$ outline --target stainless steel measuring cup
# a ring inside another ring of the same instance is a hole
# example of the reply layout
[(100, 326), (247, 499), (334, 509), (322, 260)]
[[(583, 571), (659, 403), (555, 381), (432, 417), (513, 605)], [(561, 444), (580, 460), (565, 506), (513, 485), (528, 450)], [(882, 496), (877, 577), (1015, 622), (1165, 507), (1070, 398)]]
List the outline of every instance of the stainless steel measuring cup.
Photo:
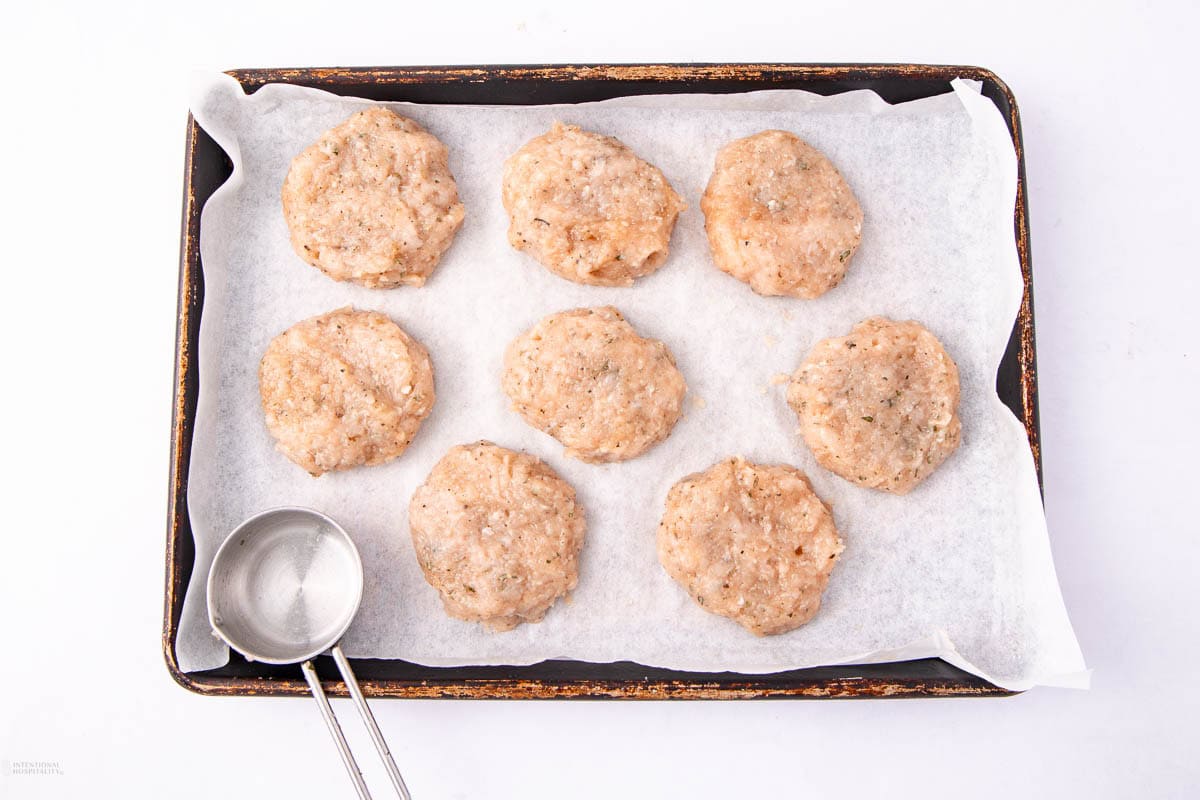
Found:
[(351, 539), (335, 521), (316, 511), (295, 506), (267, 510), (243, 522), (227, 537), (215, 555), (207, 583), (208, 613), (213, 632), (249, 660), (277, 664), (299, 663), (360, 798), (370, 800), (370, 793), (314, 669), (312, 659), (329, 650), (398, 793), (405, 800), (412, 799), (339, 643), (354, 618), (361, 601), (363, 585), (362, 561)]

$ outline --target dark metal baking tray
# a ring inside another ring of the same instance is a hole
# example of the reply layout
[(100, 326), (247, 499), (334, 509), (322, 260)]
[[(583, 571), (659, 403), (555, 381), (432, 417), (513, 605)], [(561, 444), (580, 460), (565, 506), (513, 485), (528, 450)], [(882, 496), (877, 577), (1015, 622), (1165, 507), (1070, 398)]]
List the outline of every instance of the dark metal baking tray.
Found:
[[(229, 72), (250, 93), (268, 83), (291, 83), (374, 100), (451, 104), (536, 104), (586, 102), (628, 95), (679, 93), (729, 93), (765, 89), (801, 89), (826, 95), (866, 88), (895, 103), (946, 93), (956, 76), (982, 82), (982, 94), (995, 103), (1008, 124), (1017, 154), (1019, 179), (1013, 229), (1024, 281), (1024, 298), (996, 380), (999, 397), (1024, 424), (1041, 481), (1030, 254), (1023, 149), (1017, 103), (1007, 86), (989, 70), (971, 66), (854, 64), (849, 65), (765, 64), (646, 64), (352, 68), (252, 69)], [(367, 696), (386, 697), (710, 699), (954, 696), (1002, 695), (1011, 693), (937, 659), (859, 666), (821, 667), (763, 675), (688, 672), (651, 668), (628, 662), (601, 664), (556, 660), (529, 666), (435, 668), (394, 660), (357, 659), (353, 663)], [(219, 695), (307, 695), (309, 690), (298, 668), (248, 663), (234, 652), (226, 667), (184, 674), (177, 664), (174, 647), (186, 588), (193, 568), (194, 548), (187, 506), (188, 469), (198, 390), (197, 344), (205, 286), (199, 248), (200, 210), (213, 191), (231, 175), (231, 165), (226, 155), (189, 116), (187, 128), (167, 531), (166, 584), (162, 643), (167, 666), (175, 680), (195, 693)], [(322, 656), (317, 665), (331, 694), (346, 694), (331, 660)]]

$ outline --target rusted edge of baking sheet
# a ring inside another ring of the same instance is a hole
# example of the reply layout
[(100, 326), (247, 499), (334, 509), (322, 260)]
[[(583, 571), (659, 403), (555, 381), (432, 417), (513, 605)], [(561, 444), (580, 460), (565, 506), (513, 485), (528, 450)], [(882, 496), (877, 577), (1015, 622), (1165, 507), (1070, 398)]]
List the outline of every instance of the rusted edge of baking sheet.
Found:
[(186, 499), (190, 449), (191, 420), (187, 408), (189, 372), (194, 354), (194, 343), (191, 331), (200, 314), (201, 307), (194, 276), (200, 265), (199, 232), (202, 203), (197, 201), (194, 173), (196, 147), (199, 127), (189, 112), (187, 123), (184, 169), (184, 185), (175, 350), (174, 377), (167, 518), (166, 582), (162, 639), (163, 650), (169, 672), (177, 682), (193, 691), (202, 691), (199, 683), (181, 670), (176, 659), (174, 647), (186, 587), (183, 576), (184, 570), (179, 550), (181, 538), (191, 533), (181, 531), (181, 524), (187, 513)]
[(481, 65), (388, 67), (273, 68), (228, 70), (249, 93), (269, 83), (285, 83), (328, 87), (348, 84), (359, 85), (365, 82), (380, 85), (459, 82), (482, 83), (497, 81), (557, 82), (587, 80), (608, 80), (625, 83), (709, 81), (721, 79), (779, 82), (805, 78), (835, 79), (894, 78), (923, 78), (948, 80), (958, 77), (1004, 84), (989, 69), (971, 66), (904, 64), (808, 64), (748, 63), (740, 64), (697, 63), (693, 64)]
[[(1016, 242), (1025, 289), (1015, 326), (1023, 418), (1040, 485), (1041, 467), (1027, 195), (1019, 111), (1011, 89), (990, 70), (971, 66), (897, 64), (635, 64), (621, 65), (429, 66), (381, 68), (301, 68), (230, 70), (248, 93), (268, 83), (287, 83), (335, 90), (346, 86), (508, 82), (610, 81), (623, 84), (702, 83), (715, 80), (754, 81), (758, 90), (762, 83), (801, 80), (882, 80), (900, 78), (947, 81), (957, 77), (977, 80), (1004, 98), (1018, 164), (1018, 187), (1014, 217)], [(512, 699), (556, 698), (597, 699), (708, 699), (1003, 696), (1015, 694), (967, 673), (943, 678), (912, 678), (854, 674), (876, 669), (844, 667), (844, 676), (779, 680), (777, 676), (728, 675), (713, 679), (586, 679), (553, 681), (521, 679), (362, 680), (363, 691), (371, 697)], [(200, 203), (197, 199), (195, 158), (200, 130), (189, 114), (185, 149), (183, 210), (169, 482), (166, 572), (162, 647), (169, 673), (183, 687), (203, 695), (302, 696), (310, 691), (300, 676), (283, 678), (220, 676), (185, 673), (178, 667), (174, 647), (186, 584), (180, 549), (186, 515), (187, 474), (194, 401), (189, 409), (189, 390), (194, 396), (195, 342), (203, 296), (199, 249)], [(328, 693), (345, 697), (346, 689), (338, 679), (324, 682)]]
[[(524, 679), (483, 680), (359, 681), (363, 692), (370, 697), (437, 699), (627, 699), (650, 700), (693, 699), (832, 699), (972, 696), (1008, 696), (1016, 693), (1001, 689), (981, 679), (968, 683), (955, 678), (943, 680), (889, 679), (854, 675), (851, 667), (845, 677), (784, 685), (767, 685), (756, 682), (754, 676), (738, 675), (735, 680), (700, 681), (678, 680), (617, 681), (596, 679), (558, 683)], [(311, 690), (304, 680), (249, 678), (205, 678), (200, 680), (173, 671), (176, 681), (198, 694), (221, 696), (308, 696)], [(330, 696), (347, 697), (348, 693), (342, 680), (336, 676), (321, 682)]]

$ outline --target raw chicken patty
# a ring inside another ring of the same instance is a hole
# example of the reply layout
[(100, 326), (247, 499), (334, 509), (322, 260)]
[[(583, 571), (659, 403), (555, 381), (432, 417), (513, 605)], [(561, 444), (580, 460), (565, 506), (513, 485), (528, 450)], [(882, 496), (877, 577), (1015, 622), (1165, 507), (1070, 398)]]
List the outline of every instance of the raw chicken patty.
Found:
[(820, 341), (793, 376), (787, 393), (788, 403), (798, 415), (802, 436), (821, 465), (858, 485), (904, 495), (925, 479), (960, 445), (961, 425), (957, 412), (960, 396), (958, 367), (934, 335), (915, 321), (897, 322), (877, 316), (856, 325), (848, 336)]
[(557, 599), (574, 589), (577, 583), (578, 559), (585, 535), (584, 515), (572, 487), (539, 459), (485, 442), (454, 447), (436, 464), (424, 484), (415, 491), (409, 506), (410, 529), (416, 555), (427, 581), (440, 593), (446, 612), (454, 618), (481, 622), (495, 630), (509, 630), (524, 622), (539, 622)]
[(759, 636), (783, 633), (805, 624), (817, 613), (827, 582), (843, 546), (830, 509), (812, 490), (804, 473), (790, 466), (754, 464), (739, 457), (721, 461), (704, 472), (685, 477), (670, 490), (657, 538), (659, 560), (665, 569), (706, 611), (730, 618)]
[(358, 112), (323, 135), (293, 160), (282, 189), (282, 203), (294, 250), (303, 259), (337, 281), (351, 281), (370, 288), (389, 288), (404, 284), (420, 286), (433, 271), (465, 218), (445, 145), (417, 123), (379, 106)]
[(843, 177), (822, 153), (788, 131), (770, 130), (728, 143), (717, 155), (715, 168), (701, 202), (712, 256), (717, 267), (748, 284), (758, 294), (816, 298), (836, 286), (843, 278), (860, 241), (863, 211)]
[(629, 460), (667, 437), (680, 417), (687, 386), (669, 350), (661, 341), (642, 338), (615, 308), (607, 307), (573, 309), (546, 317), (511, 343), (505, 353), (502, 385), (514, 408), (530, 425), (558, 439), (566, 447), (566, 454), (591, 463)]
[(667, 257), (670, 238), (677, 216), (686, 206), (659, 169), (641, 159), (619, 140), (556, 122), (549, 132), (529, 141), (506, 161), (503, 176), (502, 202), (510, 217), (509, 241), (516, 250), (526, 250), (548, 269), (562, 277), (579, 283), (609, 286), (627, 286), (661, 266)]
[(281, 452), (315, 477), (328, 471), (383, 463), (400, 455), (410, 443), (435, 401), (433, 372), (427, 350), (383, 314), (345, 308), (297, 323), (270, 342), (259, 369), (261, 399), (267, 426)]

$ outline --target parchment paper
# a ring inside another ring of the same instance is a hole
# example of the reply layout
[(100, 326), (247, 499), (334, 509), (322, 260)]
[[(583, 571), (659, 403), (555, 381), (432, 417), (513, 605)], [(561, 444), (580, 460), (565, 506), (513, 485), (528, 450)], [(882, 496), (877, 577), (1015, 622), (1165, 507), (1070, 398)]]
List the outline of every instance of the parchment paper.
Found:
[[(473, 107), (390, 104), (446, 141), (467, 217), (456, 241), (426, 286), (379, 291), (334, 282), (300, 260), (290, 247), (278, 195), (291, 159), (322, 132), (369, 103), (298, 87), (270, 85), (249, 97), (227, 76), (198, 79), (192, 113), (235, 162), (234, 176), (211, 197), (203, 212), (201, 242), (206, 288), (199, 348), (200, 386), (188, 495), (197, 556), (177, 641), (178, 662), (188, 672), (225, 664), (228, 650), (210, 634), (205, 612), (205, 581), (213, 552), (234, 525), (255, 512), (277, 505), (308, 505), (334, 516), (351, 534), (361, 551), (367, 580), (361, 610), (343, 645), (350, 656), (405, 659), (431, 665), (528, 664), (551, 658), (757, 673), (825, 664), (939, 656), (1005, 687), (1086, 684), (1087, 674), (1057, 586), (1033, 464), (1023, 428), (995, 394), (995, 375), (1021, 299), (1021, 281), (1013, 233), (1016, 163), (1011, 140), (998, 110), (971, 85), (958, 80), (950, 94), (893, 106), (864, 91), (825, 98), (797, 91), (644, 97), (569, 106)], [(575, 486), (589, 521), (578, 589), (540, 622), (501, 634), (449, 618), (421, 574), (410, 543), (406, 509), (411, 493), (450, 446), (483, 438), (538, 455)], [(763, 462), (789, 462), (808, 472), (817, 493), (831, 504), (846, 546), (815, 621), (786, 635), (759, 638), (699, 608), (660, 568), (654, 534), (667, 491), (680, 478), (735, 453)], [(903, 498), (857, 488), (818, 467), (800, 437), (777, 376), (792, 372), (813, 344), (875, 314), (921, 321), (939, 336), (961, 368), (963, 445), (928, 481)], [(299, 320), (347, 305), (385, 312), (430, 349), (435, 368), (437, 404), (408, 451), (390, 464), (312, 478), (277, 452), (262, 420), (256, 370), (269, 339)], [(499, 184), (504, 158), (558, 119), (616, 136), (661, 169), (690, 206), (679, 219), (666, 266), (631, 288), (582, 287), (558, 278), (507, 244)], [(690, 386), (686, 414), (666, 442), (628, 463), (596, 466), (565, 458), (557, 441), (525, 425), (508, 407), (499, 383), (503, 349), (511, 339), (550, 312), (599, 303), (616, 305), (640, 332), (667, 342)], [(842, 285), (816, 301), (760, 297), (711, 265), (698, 205), (717, 150), (729, 140), (768, 128), (789, 129), (825, 152), (848, 180), (865, 210), (862, 244)]]

